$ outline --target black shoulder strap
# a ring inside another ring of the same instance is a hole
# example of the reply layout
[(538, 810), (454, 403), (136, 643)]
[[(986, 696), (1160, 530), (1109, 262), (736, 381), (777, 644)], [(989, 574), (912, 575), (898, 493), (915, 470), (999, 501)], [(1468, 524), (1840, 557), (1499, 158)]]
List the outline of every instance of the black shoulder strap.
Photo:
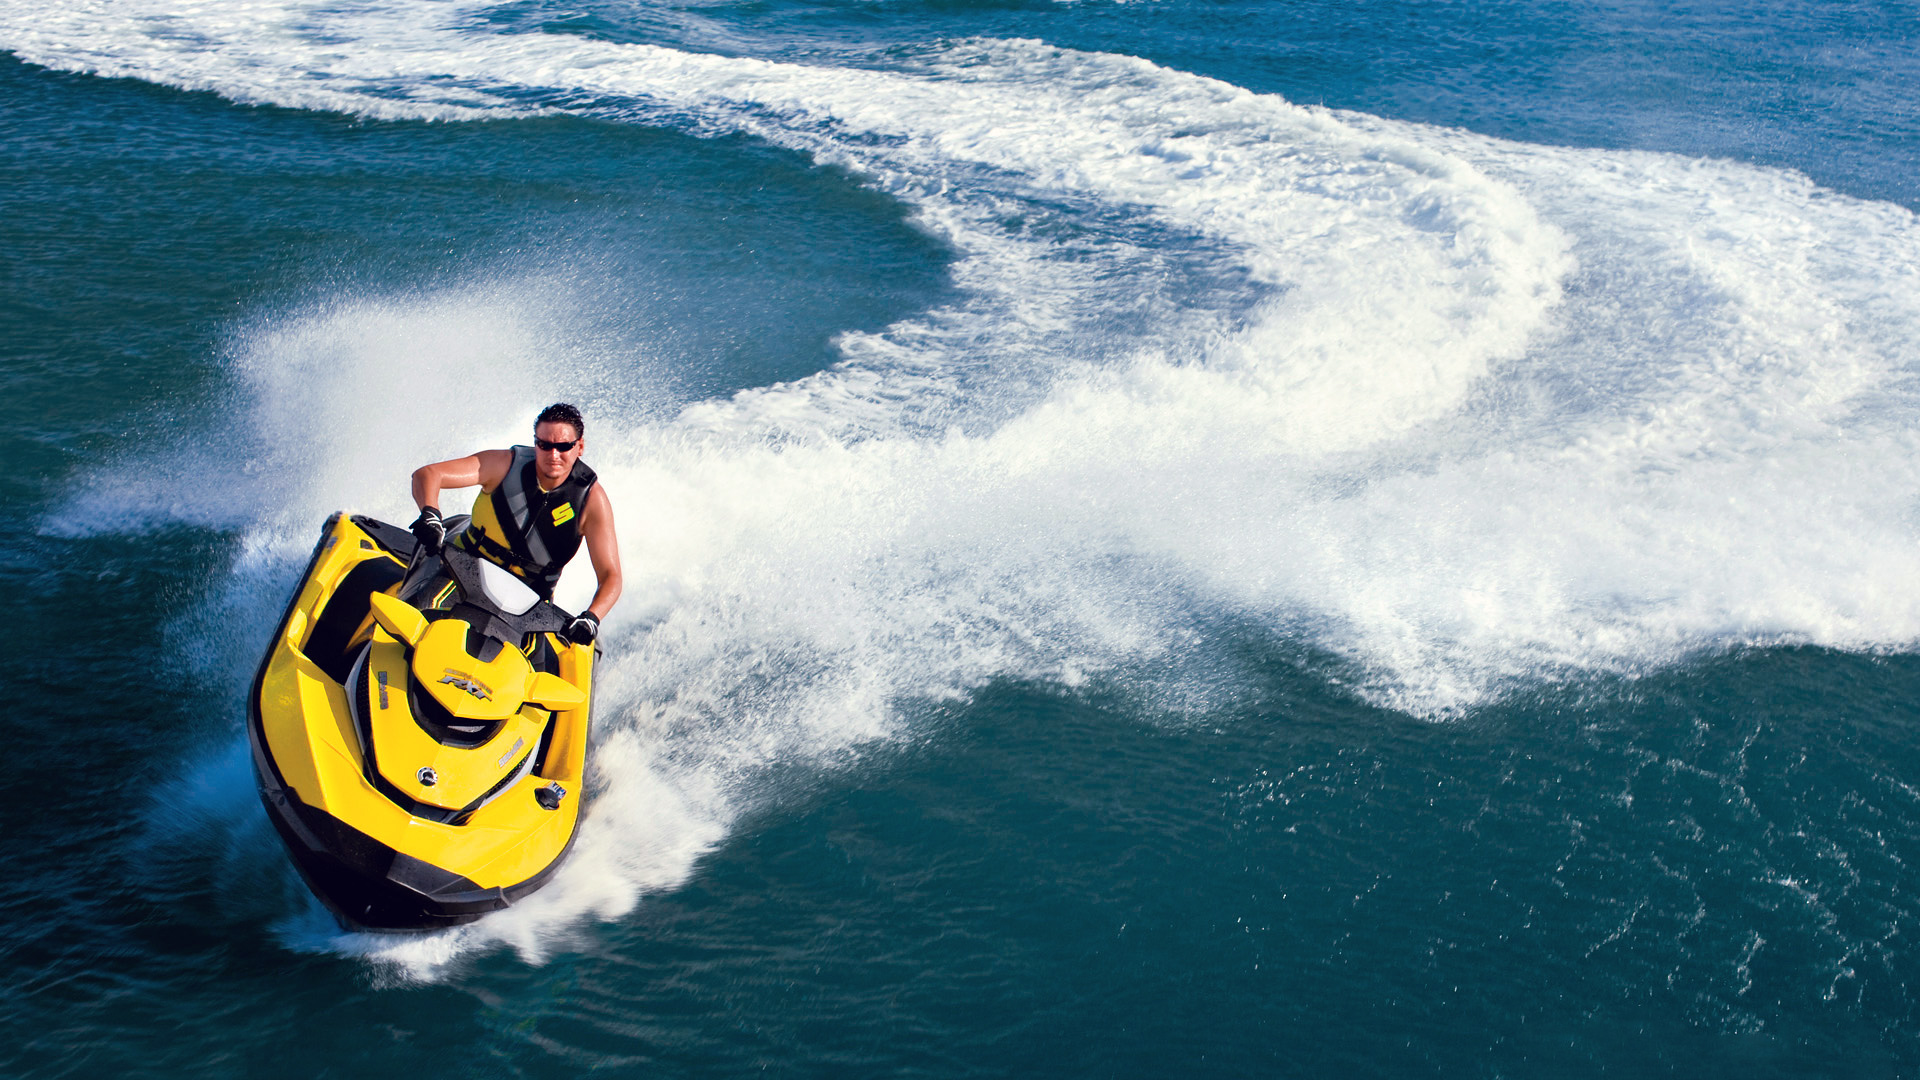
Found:
[(553, 561), (535, 525), (534, 512), (534, 493), (538, 491), (538, 481), (534, 463), (534, 453), (531, 447), (516, 445), (510, 449), (513, 455), (505, 477), (493, 493), (495, 514), (506, 534), (504, 538), (515, 555), (535, 566), (546, 566)]
[(569, 484), (579, 485), (579, 496), (583, 505), (586, 494), (597, 481), (597, 473), (582, 460), (578, 460), (575, 464), (569, 477)]

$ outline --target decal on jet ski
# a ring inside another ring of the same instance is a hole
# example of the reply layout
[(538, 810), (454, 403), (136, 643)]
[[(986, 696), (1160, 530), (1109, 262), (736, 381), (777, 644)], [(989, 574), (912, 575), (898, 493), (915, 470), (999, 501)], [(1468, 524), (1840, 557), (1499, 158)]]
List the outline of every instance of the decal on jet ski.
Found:
[(483, 701), (491, 699), (492, 694), (489, 688), (468, 676), (466, 673), (447, 668), (442, 670), (448, 673), (438, 682), (452, 685)]
[(515, 742), (502, 756), (497, 763), (499, 767), (504, 768), (512, 757), (516, 753), (521, 749), (525, 742), (524, 738), (516, 738)]

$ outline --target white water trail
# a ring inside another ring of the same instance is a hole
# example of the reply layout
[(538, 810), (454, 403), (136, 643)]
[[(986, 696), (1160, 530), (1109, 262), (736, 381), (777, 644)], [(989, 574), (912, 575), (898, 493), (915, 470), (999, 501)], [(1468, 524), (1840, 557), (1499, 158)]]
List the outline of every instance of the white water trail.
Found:
[[(672, 419), (610, 400), (590, 420), (594, 462), (621, 508), (630, 597), (611, 619), (592, 804), (575, 861), (532, 902), (449, 935), (408, 943), (324, 940), (421, 975), (496, 940), (537, 958), (583, 916), (616, 918), (645, 893), (678, 883), (752, 802), (755, 780), (774, 763), (831, 764), (900, 736), (911, 703), (961, 696), (992, 678), (1080, 683), (1155, 669), (1197, 685), (1215, 677), (1199, 622), (1225, 620), (1344, 657), (1373, 701), (1426, 716), (1455, 714), (1528, 682), (1601, 671), (1635, 675), (1707, 649), (1777, 642), (1888, 650), (1920, 640), (1915, 360), (1920, 334), (1920, 232), (1908, 211), (1825, 193), (1794, 174), (1670, 156), (1543, 147), (1306, 108), (1137, 60), (1018, 42), (966, 41), (888, 71), (804, 66), (475, 27), (473, 6), (206, 4), (142, 22), (133, 3), (34, 14), (0, 3), (0, 44), (37, 63), (217, 91), (235, 100), (439, 120), (564, 108), (703, 131), (742, 130), (843, 167), (904, 201), (953, 248), (963, 301), (875, 335), (848, 335), (834, 370), (691, 407)], [(303, 524), (342, 504), (403, 517), (399, 484), (367, 479), (432, 455), (403, 438), (363, 457), (395, 419), (359, 408), (353, 379), (285, 373), (374, 371), (422, 312), (387, 334), (355, 335), (370, 309), (351, 305), (263, 331), (238, 361), (266, 437), (312, 450), (278, 459), (266, 514), (239, 514), (259, 567), (285, 567)], [(528, 330), (510, 300), (481, 305), (416, 377), (465, 380), (471, 396), (445, 413), (477, 442), (507, 442), (538, 400), (511, 360)], [(89, 519), (105, 526), (150, 504), (107, 494)], [(1215, 280), (1225, 300), (1190, 303), (1178, 280)]]

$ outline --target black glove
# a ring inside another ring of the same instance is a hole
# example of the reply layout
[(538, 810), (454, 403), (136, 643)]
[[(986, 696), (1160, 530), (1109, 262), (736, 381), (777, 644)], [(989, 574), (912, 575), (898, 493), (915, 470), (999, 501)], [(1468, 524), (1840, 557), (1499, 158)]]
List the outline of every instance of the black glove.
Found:
[(422, 554), (429, 557), (438, 555), (444, 545), (447, 530), (438, 508), (431, 506), (422, 508), (420, 515), (411, 526), (411, 531), (421, 546)]
[(566, 631), (566, 636), (574, 645), (585, 645), (593, 643), (596, 639), (600, 624), (600, 618), (590, 610), (583, 612), (570, 623)]

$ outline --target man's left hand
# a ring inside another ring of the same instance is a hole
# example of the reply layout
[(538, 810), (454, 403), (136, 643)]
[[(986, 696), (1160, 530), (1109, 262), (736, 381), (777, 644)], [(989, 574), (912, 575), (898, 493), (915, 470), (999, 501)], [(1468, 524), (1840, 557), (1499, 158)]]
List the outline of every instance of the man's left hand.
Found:
[(573, 644), (580, 645), (592, 644), (596, 640), (600, 625), (600, 619), (594, 612), (588, 610), (583, 612), (572, 621), (567, 628), (566, 635)]

